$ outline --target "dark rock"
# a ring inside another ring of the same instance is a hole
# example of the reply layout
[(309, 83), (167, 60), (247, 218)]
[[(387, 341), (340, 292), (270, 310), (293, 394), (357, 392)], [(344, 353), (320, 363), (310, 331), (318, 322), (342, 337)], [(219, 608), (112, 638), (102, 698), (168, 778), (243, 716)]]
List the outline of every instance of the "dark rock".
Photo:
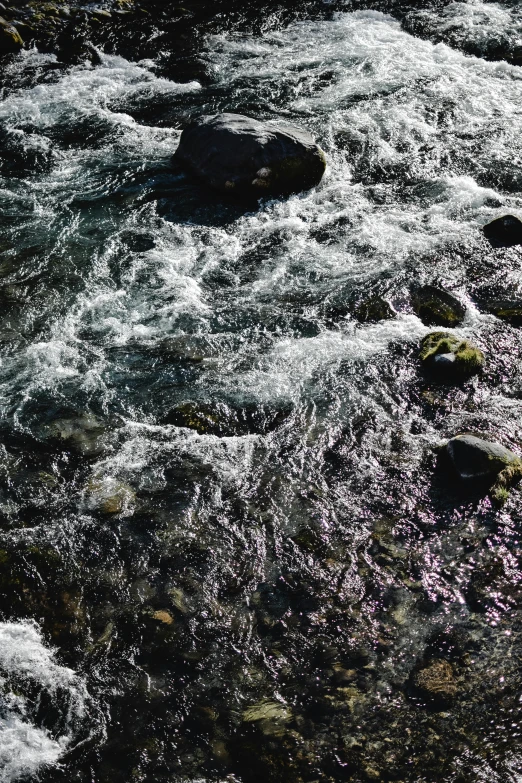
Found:
[(453, 438), (446, 444), (446, 450), (456, 471), (461, 479), (469, 479), (494, 478), (507, 468), (514, 467), (520, 469), (522, 462), (518, 456), (500, 444), (485, 440), (470, 433), (464, 433)]
[(500, 319), (506, 321), (514, 326), (522, 326), (522, 299), (494, 299), (481, 302), (481, 309), (494, 315)]
[(236, 114), (223, 114), (215, 116), (203, 116), (191, 123), (183, 132), (174, 159), (184, 165), (211, 187), (230, 195), (244, 197), (281, 196), (309, 189), (319, 184), (326, 166), (325, 155), (307, 131), (289, 126), (275, 126)]
[(432, 660), (428, 665), (415, 672), (412, 678), (414, 688), (424, 697), (432, 701), (445, 703), (452, 700), (456, 696), (457, 688), (455, 675), (453, 667), (447, 660)]
[(480, 372), (484, 364), (484, 353), (471, 343), (444, 332), (435, 332), (429, 334), (422, 340), (420, 358), (424, 367), (432, 372), (442, 380), (457, 380), (469, 377)]
[(513, 215), (506, 215), (496, 219), (482, 228), (485, 236), (494, 247), (508, 247), (522, 244), (522, 221)]
[(374, 296), (362, 301), (355, 307), (354, 312), (355, 317), (360, 321), (364, 323), (374, 323), (383, 320), (389, 320), (394, 318), (396, 313), (390, 304), (386, 300), (379, 296)]
[(416, 288), (412, 293), (411, 299), (413, 308), (421, 320), (426, 325), (434, 325), (450, 327), (454, 327), (461, 323), (464, 318), (466, 310), (463, 304), (454, 296), (443, 289), (429, 285)]
[(0, 17), (0, 55), (7, 54), (13, 54), (19, 52), (23, 47), (24, 43), (16, 27), (8, 22), (2, 17)]

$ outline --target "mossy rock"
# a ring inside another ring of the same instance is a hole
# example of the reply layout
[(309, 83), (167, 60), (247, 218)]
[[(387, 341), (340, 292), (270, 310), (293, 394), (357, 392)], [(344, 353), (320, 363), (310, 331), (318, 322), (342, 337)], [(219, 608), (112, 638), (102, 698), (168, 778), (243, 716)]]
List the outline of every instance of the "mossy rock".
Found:
[(17, 29), (11, 24), (1, 17), (0, 18), (0, 55), (5, 54), (14, 54), (20, 51), (23, 47), (24, 43)]
[(450, 334), (443, 332), (435, 332), (427, 335), (422, 341), (421, 345), (420, 358), (424, 367), (435, 373), (445, 380), (466, 378), (478, 373), (483, 369), (485, 358), (481, 350), (467, 340), (462, 340)]
[(507, 322), (514, 326), (522, 326), (522, 300), (518, 299), (512, 300), (502, 300), (500, 299), (487, 302), (483, 307), (486, 311), (494, 315), (498, 318)]
[(462, 303), (453, 295), (441, 288), (429, 285), (426, 285), (413, 290), (411, 299), (413, 308), (423, 323), (428, 326), (432, 325), (439, 326), (454, 327), (462, 323), (466, 313), (466, 309)]
[(354, 310), (354, 315), (360, 322), (367, 323), (375, 323), (384, 320), (389, 320), (394, 318), (396, 313), (390, 304), (386, 300), (379, 296), (373, 296), (358, 303)]

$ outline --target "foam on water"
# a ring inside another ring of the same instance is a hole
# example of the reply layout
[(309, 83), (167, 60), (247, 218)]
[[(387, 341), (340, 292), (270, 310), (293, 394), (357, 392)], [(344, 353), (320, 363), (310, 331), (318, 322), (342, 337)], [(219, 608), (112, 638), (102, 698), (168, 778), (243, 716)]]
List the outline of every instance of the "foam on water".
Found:
[[(45, 645), (41, 632), (34, 622), (1, 622), (0, 630), (0, 783), (11, 783), (26, 775), (33, 775), (43, 766), (55, 764), (70, 744), (85, 713), (88, 698), (84, 685), (72, 670), (57, 663), (54, 651)], [(44, 691), (56, 700), (57, 705), (62, 712), (66, 733), (52, 736), (48, 730), (31, 722), (31, 717), (35, 718), (35, 704), (20, 694), (28, 683)], [(13, 683), (17, 684), (17, 696), (10, 689)]]

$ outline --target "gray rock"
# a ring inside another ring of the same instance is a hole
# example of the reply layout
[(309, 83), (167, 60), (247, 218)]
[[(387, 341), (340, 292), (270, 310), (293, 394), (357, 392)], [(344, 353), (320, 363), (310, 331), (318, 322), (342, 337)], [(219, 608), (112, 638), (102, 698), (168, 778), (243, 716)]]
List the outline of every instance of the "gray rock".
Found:
[(211, 187), (227, 194), (243, 197), (281, 196), (312, 188), (320, 182), (326, 166), (325, 155), (307, 131), (290, 126), (275, 126), (236, 114), (223, 114), (214, 116), (203, 116), (194, 121), (183, 131), (174, 160), (185, 166)]
[(464, 433), (453, 438), (446, 444), (446, 450), (456, 471), (461, 479), (493, 479), (507, 468), (518, 468), (521, 464), (520, 458), (511, 451), (498, 443), (487, 441), (469, 433)]

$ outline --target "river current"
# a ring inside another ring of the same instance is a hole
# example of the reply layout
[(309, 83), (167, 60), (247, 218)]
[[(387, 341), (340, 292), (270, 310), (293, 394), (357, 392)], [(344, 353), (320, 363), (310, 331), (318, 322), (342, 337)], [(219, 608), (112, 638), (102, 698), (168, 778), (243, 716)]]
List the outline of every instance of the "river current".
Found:
[[(422, 11), (427, 38), (415, 37), (390, 16), (374, 11), (339, 12), (327, 20), (302, 21), (256, 36), (233, 32), (208, 37), (203, 55), (209, 78), (180, 85), (158, 75), (157, 61), (134, 62), (101, 53), (101, 64), (58, 68), (54, 56), (28, 51), (14, 59), (0, 103), (0, 299), (0, 430), (0, 781), (104, 783), (395, 781), (399, 783), (518, 783), (522, 780), (520, 643), (521, 499), (516, 489), (500, 511), (486, 497), (465, 495), (437, 465), (436, 448), (459, 431), (477, 430), (522, 453), (520, 331), (477, 307), (484, 289), (520, 294), (521, 249), (492, 249), (480, 228), (499, 214), (522, 215), (522, 68), (461, 52), (462, 44), (522, 33), (517, 7), (460, 1), (439, 12)], [(171, 162), (181, 130), (194, 115), (231, 111), (308, 128), (328, 155), (323, 183), (313, 191), (247, 208), (210, 194)], [(485, 375), (454, 387), (435, 385), (419, 369), (419, 342), (430, 331), (414, 313), (409, 297), (412, 284), (438, 284), (460, 296), (468, 311), (456, 335), (473, 340), (488, 357)], [(455, 675), (455, 697), (443, 706), (429, 704), (410, 686), (416, 666), (434, 658), (450, 662)], [(394, 316), (371, 324), (355, 316), (359, 302), (377, 296), (387, 299)]]

